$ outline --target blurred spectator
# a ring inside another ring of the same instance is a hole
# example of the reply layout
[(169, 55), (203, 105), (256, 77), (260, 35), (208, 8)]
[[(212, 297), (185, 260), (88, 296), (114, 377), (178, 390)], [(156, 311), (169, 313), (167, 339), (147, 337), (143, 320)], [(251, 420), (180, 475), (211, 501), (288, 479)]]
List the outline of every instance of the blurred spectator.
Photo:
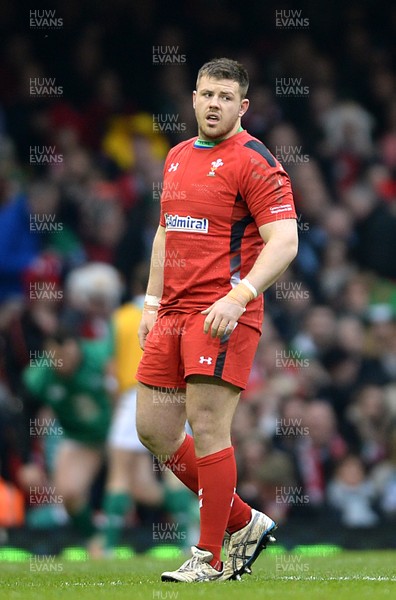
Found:
[(320, 356), (334, 344), (336, 331), (335, 326), (336, 321), (334, 312), (331, 308), (324, 306), (314, 306), (305, 318), (303, 326), (299, 332), (292, 341), (293, 348), (300, 352), (305, 356)]
[(372, 116), (361, 106), (354, 102), (344, 102), (337, 103), (322, 116), (321, 123), (324, 133), (324, 138), (321, 149), (323, 156), (331, 159), (333, 175), (338, 189), (342, 190), (349, 186), (356, 181), (362, 167), (373, 154), (374, 150), (372, 135), (374, 123)]
[(308, 497), (310, 508), (321, 507), (325, 501), (326, 483), (329, 479), (336, 464), (347, 452), (347, 446), (339, 433), (335, 414), (330, 404), (321, 400), (314, 400), (307, 405), (302, 423), (306, 435), (299, 436), (294, 451), (295, 459), (297, 464), (299, 477), (305, 493)]
[(359, 265), (363, 268), (373, 272), (380, 276), (396, 279), (396, 253), (394, 241), (396, 234), (396, 216), (389, 205), (376, 196), (374, 191), (366, 181), (351, 187), (344, 195), (344, 201), (351, 211), (355, 220), (356, 244), (354, 248), (354, 254)]
[(330, 380), (325, 386), (321, 387), (321, 394), (325, 397), (330, 399), (335, 410), (338, 418), (341, 419), (341, 423), (345, 423), (345, 412), (352, 401), (353, 396), (361, 385), (366, 382), (382, 384), (386, 383), (387, 379), (385, 374), (379, 362), (374, 359), (366, 358), (361, 348), (357, 351), (349, 351), (342, 347), (334, 345), (327, 352), (323, 354), (321, 362), (326, 369), (330, 376)]
[(377, 464), (386, 458), (387, 454), (387, 441), (389, 437), (390, 427), (390, 417), (383, 390), (380, 386), (370, 385), (366, 385), (358, 390), (355, 395), (355, 400), (348, 410), (346, 416), (347, 420), (353, 427), (358, 440), (359, 452), (362, 459), (366, 465), (371, 466)]
[(375, 497), (375, 493), (374, 486), (366, 477), (363, 463), (358, 456), (348, 455), (336, 466), (334, 478), (330, 481), (327, 491), (329, 504), (339, 511), (342, 524), (347, 527), (372, 527), (377, 524), (379, 519), (377, 514), (373, 510), (371, 506)]

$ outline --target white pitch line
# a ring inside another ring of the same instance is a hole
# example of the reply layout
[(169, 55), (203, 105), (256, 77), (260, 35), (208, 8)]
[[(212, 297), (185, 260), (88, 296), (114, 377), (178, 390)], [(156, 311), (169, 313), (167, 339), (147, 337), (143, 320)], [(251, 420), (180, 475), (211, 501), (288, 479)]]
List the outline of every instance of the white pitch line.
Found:
[(277, 579), (285, 580), (306, 581), (377, 581), (392, 582), (396, 582), (396, 576), (389, 577), (387, 576), (380, 576), (376, 577), (366, 576), (356, 576), (344, 576), (336, 577), (328, 576), (330, 577), (312, 576), (305, 577), (295, 576), (286, 576), (278, 577)]

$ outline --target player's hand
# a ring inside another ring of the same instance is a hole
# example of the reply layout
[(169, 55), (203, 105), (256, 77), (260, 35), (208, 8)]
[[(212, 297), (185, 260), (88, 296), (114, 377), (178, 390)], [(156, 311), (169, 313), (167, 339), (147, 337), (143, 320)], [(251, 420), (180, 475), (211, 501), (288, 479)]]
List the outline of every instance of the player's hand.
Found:
[(154, 325), (157, 318), (158, 308), (151, 306), (145, 306), (143, 310), (142, 317), (139, 327), (138, 332), (139, 345), (143, 351), (144, 349), (146, 338), (148, 334), (151, 330)]
[(207, 334), (210, 330), (212, 338), (218, 337), (221, 338), (225, 335), (230, 334), (234, 329), (240, 317), (246, 310), (246, 305), (252, 300), (257, 297), (257, 291), (245, 277), (241, 282), (233, 288), (223, 297), (218, 300), (207, 309), (200, 313), (207, 316), (204, 323), (204, 333)]
[(200, 313), (207, 316), (204, 322), (204, 333), (207, 334), (209, 330), (212, 338), (218, 337), (220, 338), (227, 334), (231, 333), (235, 327), (239, 319), (246, 309), (241, 304), (227, 296), (225, 296)]

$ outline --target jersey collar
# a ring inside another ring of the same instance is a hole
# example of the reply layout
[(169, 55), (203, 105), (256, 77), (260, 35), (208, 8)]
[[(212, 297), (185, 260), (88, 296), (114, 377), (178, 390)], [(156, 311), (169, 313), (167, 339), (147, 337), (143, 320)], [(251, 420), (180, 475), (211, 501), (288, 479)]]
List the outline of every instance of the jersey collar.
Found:
[[(212, 140), (211, 141), (207, 140), (203, 140), (199, 138), (197, 138), (193, 145), (194, 148), (212, 148), (224, 141), (224, 139)], [(240, 132), (244, 131), (243, 127), (239, 127), (239, 128), (235, 135)]]

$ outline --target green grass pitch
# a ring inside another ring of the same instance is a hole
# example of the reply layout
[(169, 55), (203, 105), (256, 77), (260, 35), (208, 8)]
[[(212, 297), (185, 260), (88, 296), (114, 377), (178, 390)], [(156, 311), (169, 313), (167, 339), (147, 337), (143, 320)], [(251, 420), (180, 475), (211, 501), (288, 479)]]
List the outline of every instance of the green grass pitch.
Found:
[(314, 599), (355, 600), (386, 598), (390, 600), (396, 598), (396, 551), (371, 551), (363, 552), (341, 551), (327, 556), (310, 556), (303, 553), (263, 553), (256, 562), (251, 576), (246, 576), (239, 582), (192, 584), (160, 583), (160, 574), (163, 570), (178, 567), (184, 558), (163, 560), (141, 555), (126, 559), (71, 561), (56, 557), (36, 563), (30, 559), (20, 562), (0, 561), (0, 598), (12, 600), (60, 600), (68, 598), (82, 600), (192, 600), (204, 598), (218, 600), (254, 600), (262, 598), (269, 600), (309, 600)]

